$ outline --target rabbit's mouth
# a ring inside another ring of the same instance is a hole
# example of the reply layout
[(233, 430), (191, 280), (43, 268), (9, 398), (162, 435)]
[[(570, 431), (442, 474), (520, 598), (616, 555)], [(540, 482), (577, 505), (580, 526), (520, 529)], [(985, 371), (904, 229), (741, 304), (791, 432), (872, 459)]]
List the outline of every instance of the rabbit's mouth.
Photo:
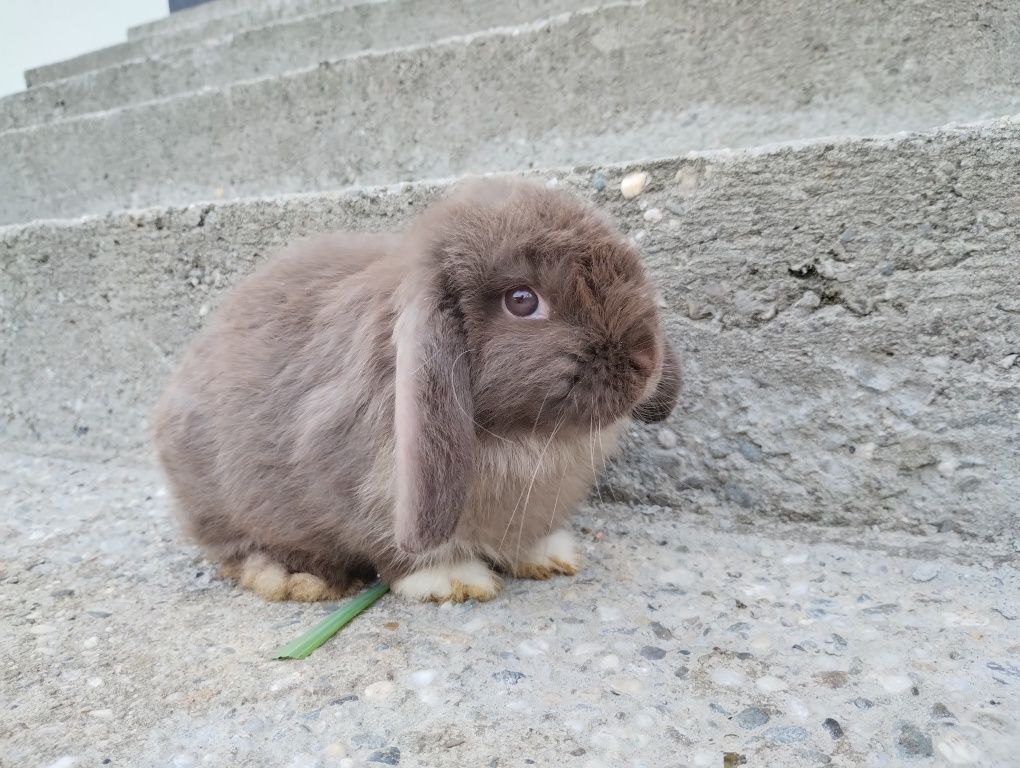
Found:
[(581, 434), (610, 427), (630, 417), (632, 412), (642, 401), (649, 386), (654, 390), (654, 383), (651, 376), (634, 368), (625, 375), (596, 366), (592, 366), (574, 378), (568, 391), (555, 402), (550, 409), (556, 421), (553, 427), (562, 433)]
[[(654, 391), (660, 375), (660, 348), (654, 336), (637, 344), (575, 338), (577, 342), (570, 351), (543, 350), (536, 354), (533, 347), (523, 348), (522, 355), (532, 364), (515, 372), (507, 369), (520, 364), (521, 358), (506, 356), (483, 367), (483, 380), (476, 379), (475, 419), (484, 430), (508, 437), (537, 431), (567, 435), (586, 434), (600, 426), (607, 427), (630, 417), (635, 408)], [(499, 353), (505, 352), (507, 347), (499, 346)]]

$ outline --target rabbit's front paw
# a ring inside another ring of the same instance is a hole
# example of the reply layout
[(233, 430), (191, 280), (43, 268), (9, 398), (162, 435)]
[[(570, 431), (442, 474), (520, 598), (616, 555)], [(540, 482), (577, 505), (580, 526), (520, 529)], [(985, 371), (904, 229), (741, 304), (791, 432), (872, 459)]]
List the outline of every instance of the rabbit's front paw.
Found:
[(552, 533), (538, 541), (521, 561), (514, 565), (513, 572), (516, 577), (545, 580), (556, 574), (574, 576), (581, 567), (581, 559), (575, 540), (571, 533), (561, 529)]
[(482, 601), (492, 600), (503, 587), (499, 577), (481, 562), (476, 560), (462, 562), (443, 564), (422, 568), (406, 576), (396, 580), (391, 585), (392, 591), (404, 597), (419, 601), (446, 602), (463, 602), (470, 598)]

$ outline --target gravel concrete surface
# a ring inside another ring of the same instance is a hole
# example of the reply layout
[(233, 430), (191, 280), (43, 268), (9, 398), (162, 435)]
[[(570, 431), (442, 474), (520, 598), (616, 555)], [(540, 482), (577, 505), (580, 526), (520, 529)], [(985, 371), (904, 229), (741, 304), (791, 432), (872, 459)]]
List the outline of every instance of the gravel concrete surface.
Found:
[(489, 604), (410, 605), (389, 595), (303, 663), (270, 661), (268, 653), (319, 620), (333, 605), (267, 604), (214, 577), (214, 567), (180, 539), (159, 477), (148, 465), (34, 457), (21, 451), (0, 454), (0, 766), (381, 766), (723, 766), (725, 753), (746, 757), (748, 766), (1015, 766), (1020, 706), (1020, 577), (1014, 563), (985, 558), (981, 547), (950, 532), (918, 537), (770, 524), (767, 531), (741, 526), (725, 509), (712, 519), (655, 507), (595, 504), (576, 520), (588, 565), (577, 578), (537, 582), (511, 581), (501, 596)]

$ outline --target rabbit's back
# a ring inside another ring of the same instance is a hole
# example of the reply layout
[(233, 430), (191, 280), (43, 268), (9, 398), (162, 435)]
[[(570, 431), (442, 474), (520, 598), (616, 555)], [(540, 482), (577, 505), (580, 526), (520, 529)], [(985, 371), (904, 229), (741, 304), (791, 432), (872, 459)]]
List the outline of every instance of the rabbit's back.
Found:
[(349, 554), (365, 550), (380, 524), (371, 518), (386, 516), (387, 501), (379, 498), (371, 478), (387, 471), (382, 465), (392, 461), (393, 293), (401, 274), (392, 237), (334, 235), (307, 242), (281, 255), (233, 288), (207, 327), (191, 345), (154, 412), (154, 432), (157, 449), (187, 527), (199, 541), (229, 560), (256, 549), (278, 555), (282, 561), (331, 559), (347, 570)]

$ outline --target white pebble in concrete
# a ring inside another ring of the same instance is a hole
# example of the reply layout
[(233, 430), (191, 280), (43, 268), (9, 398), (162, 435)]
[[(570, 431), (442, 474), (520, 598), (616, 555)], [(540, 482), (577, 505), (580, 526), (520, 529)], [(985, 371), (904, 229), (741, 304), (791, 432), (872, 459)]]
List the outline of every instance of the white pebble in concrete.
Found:
[(334, 742), (335, 743), (328, 744), (323, 750), (323, 758), (327, 760), (338, 760), (348, 756), (348, 749), (342, 744)]
[(642, 688), (641, 682), (633, 678), (625, 677), (616, 677), (610, 683), (611, 689), (618, 694), (635, 695), (641, 692)]
[(518, 651), (522, 657), (535, 657), (547, 654), (549, 650), (549, 643), (542, 639), (530, 639), (521, 642), (518, 647)]
[(746, 679), (743, 674), (734, 670), (723, 668), (712, 669), (710, 677), (712, 681), (718, 685), (729, 687), (738, 687), (746, 684)]
[(600, 605), (598, 608), (598, 616), (601, 621), (606, 622), (614, 622), (622, 620), (622, 613), (620, 609), (613, 605)]
[(77, 762), (79, 758), (72, 756), (63, 756), (48, 765), (47, 768), (72, 768)]
[(758, 689), (765, 692), (774, 692), (783, 691), (788, 688), (788, 684), (783, 680), (775, 676), (767, 675), (757, 679), (755, 683)]
[(366, 688), (364, 692), (364, 696), (367, 701), (376, 702), (382, 701), (389, 697), (394, 692), (395, 687), (392, 682), (384, 680), (373, 683)]
[(912, 577), (915, 581), (926, 582), (933, 580), (938, 574), (940, 570), (939, 564), (930, 562), (923, 563), (913, 570)]
[(658, 444), (664, 449), (670, 450), (676, 448), (678, 440), (675, 432), (667, 427), (665, 427), (658, 430), (656, 434)]
[(413, 672), (409, 677), (409, 682), (415, 687), (422, 688), (432, 684), (438, 676), (438, 672), (432, 668)]
[(621, 193), (625, 199), (632, 199), (640, 195), (645, 188), (649, 180), (649, 175), (645, 172), (634, 172), (624, 177), (621, 181), (620, 187)]
[(888, 674), (882, 674), (877, 676), (877, 680), (884, 690), (893, 694), (899, 694), (910, 690), (913, 686), (913, 681), (908, 677), (902, 675)]

